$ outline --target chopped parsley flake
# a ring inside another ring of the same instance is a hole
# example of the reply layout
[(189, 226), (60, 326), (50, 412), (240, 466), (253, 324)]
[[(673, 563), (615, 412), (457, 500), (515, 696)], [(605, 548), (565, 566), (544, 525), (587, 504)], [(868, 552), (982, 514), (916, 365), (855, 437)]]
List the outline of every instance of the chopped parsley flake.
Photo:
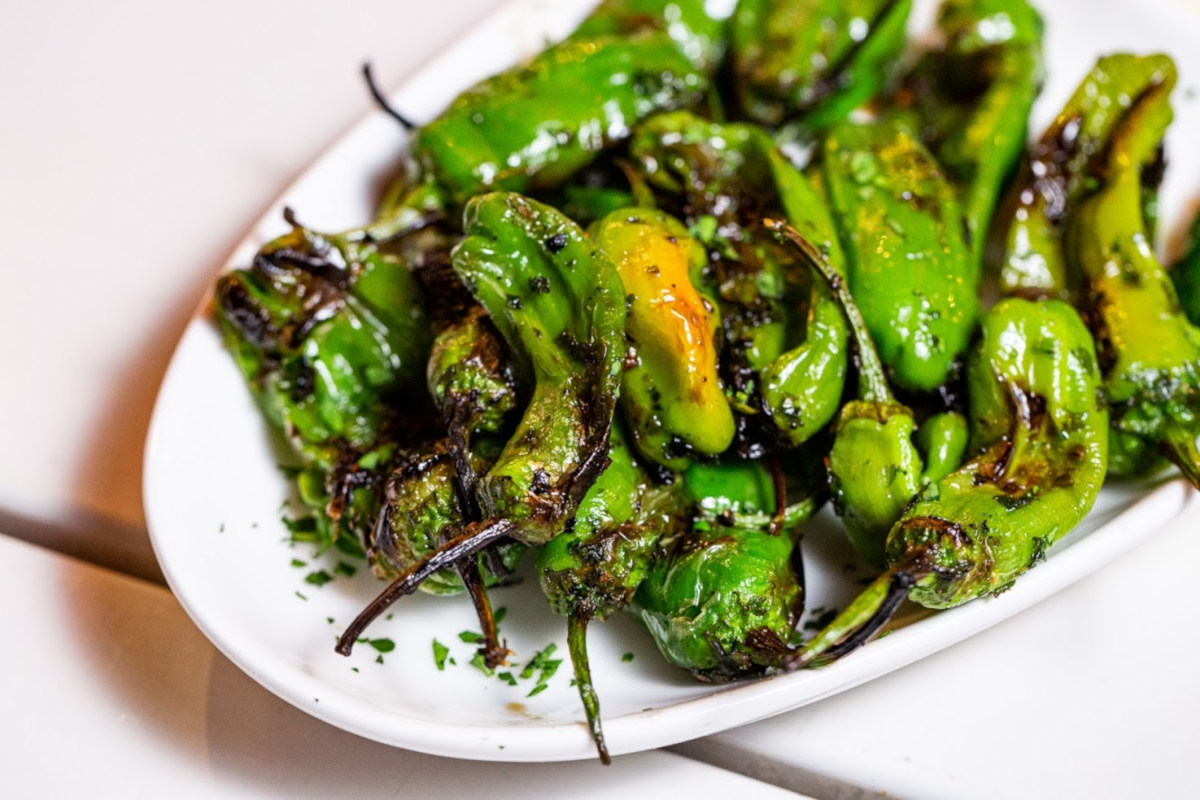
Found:
[(439, 671), (445, 671), (447, 657), (449, 652), (448, 648), (436, 639), (432, 642), (434, 661)]
[(324, 570), (319, 570), (310, 573), (305, 577), (305, 581), (310, 584), (317, 586), (322, 586), (334, 580), (333, 576)]

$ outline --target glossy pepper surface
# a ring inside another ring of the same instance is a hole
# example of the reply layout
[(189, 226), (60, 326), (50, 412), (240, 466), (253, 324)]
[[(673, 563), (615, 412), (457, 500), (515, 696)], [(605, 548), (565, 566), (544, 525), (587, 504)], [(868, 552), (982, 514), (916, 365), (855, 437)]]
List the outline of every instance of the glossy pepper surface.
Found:
[(702, 456), (718, 455), (729, 447), (735, 434), (733, 412), (726, 401), (718, 371), (720, 324), (715, 304), (695, 288), (707, 261), (705, 250), (679, 221), (660, 211), (648, 209), (623, 209), (610, 214), (593, 227), (591, 235), (616, 266), (624, 287), (627, 309), (626, 335), (630, 348), (622, 378), (621, 405), (629, 422), (638, 452), (648, 459), (678, 472), (687, 466), (693, 452)]
[[(1105, 160), (1111, 138), (1133, 103), (1144, 95), (1176, 80), (1174, 65), (1167, 56), (1118, 53), (1100, 58), (1038, 141), (1033, 144), (1025, 166), (1009, 191), (1009, 221), (1000, 271), (1001, 290), (1006, 294), (1068, 298), (1078, 282), (1066, 262), (1063, 250), (1065, 222)], [(1147, 167), (1160, 159), (1157, 147), (1141, 155)], [(1139, 218), (1144, 210), (1137, 208)]]
[(1042, 51), (1043, 23), (1040, 14), (1025, 0), (946, 0), (939, 8), (937, 26), (944, 43), (923, 55), (905, 81), (906, 101), (916, 109), (920, 135), (957, 188), (973, 253), (980, 260), (992, 214), (1003, 187), (1024, 153), (1029, 115), (1042, 84), (1044, 69)]
[(881, 91), (905, 46), (905, 28), (912, 5), (911, 0), (739, 0), (730, 28), (733, 81), (740, 105), (749, 119), (772, 126), (796, 117), (810, 130), (823, 130)]
[(1156, 160), (1163, 134), (1173, 115), (1168, 98), (1176, 76), (1169, 60), (1153, 59), (1159, 66), (1156, 79), (1143, 83), (1140, 94), (1130, 99), (1112, 121), (1106, 149), (1093, 160), (1090, 180), (1068, 222), (1065, 240), (1067, 265), (1078, 272), (1086, 287), (1081, 301), (1096, 340), (1105, 379), (1105, 392), (1112, 412), (1114, 472), (1140, 474), (1150, 467), (1161, 453), (1173, 461), (1195, 486), (1200, 487), (1200, 457), (1195, 440), (1200, 433), (1200, 330), (1186, 319), (1169, 277), (1154, 254), (1143, 211), (1143, 169)]
[(979, 311), (979, 268), (968, 251), (956, 192), (929, 151), (900, 123), (884, 121), (861, 125), (847, 124), (836, 127), (826, 138), (822, 152), (826, 190), (847, 251), (849, 286), (894, 385), (909, 391), (932, 392), (946, 385), (967, 349)]
[(905, 596), (929, 608), (946, 608), (1007, 589), (1020, 574), (1043, 559), (1049, 546), (1076, 526), (1092, 507), (1106, 475), (1108, 414), (1101, 390), (1101, 378), (1090, 333), (1074, 309), (1059, 301), (1033, 302), (1012, 297), (997, 304), (982, 318), (982, 335), (970, 359), (968, 374), (973, 458), (952, 474), (923, 488), (888, 535), (886, 553), (889, 569), (789, 660), (789, 667), (820, 665), (844, 655), (864, 643), (888, 620)]
[(727, 45), (727, 21), (737, 0), (604, 0), (580, 25), (572, 35), (574, 39), (592, 39), (610, 36), (629, 37), (651, 31), (661, 32), (669, 36), (684, 55), (699, 69), (709, 74), (714, 73), (722, 61)]
[(762, 226), (763, 217), (782, 217), (825, 252), (836, 266), (844, 260), (833, 222), (818, 194), (775, 146), (767, 133), (756, 126), (712, 123), (686, 111), (657, 116), (641, 127), (631, 143), (631, 152), (649, 182), (667, 205), (687, 221), (709, 250), (710, 268), (704, 273), (720, 307), (725, 343), (723, 359), (727, 390), (735, 406), (745, 414), (764, 416), (774, 435), (795, 446), (807, 440), (831, 420), (839, 405), (846, 369), (846, 325), (826, 286), (812, 277)]

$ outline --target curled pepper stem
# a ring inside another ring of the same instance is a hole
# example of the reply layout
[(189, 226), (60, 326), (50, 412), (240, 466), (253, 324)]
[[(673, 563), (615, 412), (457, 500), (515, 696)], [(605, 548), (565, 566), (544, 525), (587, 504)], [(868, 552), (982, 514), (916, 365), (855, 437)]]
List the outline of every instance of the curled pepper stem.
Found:
[(598, 696), (593, 685), (588, 657), (586, 638), (590, 617), (583, 614), (573, 614), (568, 617), (567, 645), (572, 663), (575, 680), (588, 723), (591, 734), (596, 746), (600, 760), (606, 765), (611, 763), (602, 729)]
[(1193, 486), (1200, 490), (1200, 449), (1198, 449), (1194, 432), (1182, 427), (1175, 427), (1170, 429), (1162, 441), (1162, 446), (1167, 456), (1180, 470)]
[(857, 362), (859, 378), (859, 398), (865, 402), (892, 403), (894, 399), (888, 383), (885, 370), (859, 310), (843, 277), (835, 271), (823, 253), (788, 224), (780, 220), (764, 219), (764, 225), (790, 243), (827, 284), (842, 310), (851, 331), (858, 357)]
[(786, 658), (782, 667), (787, 671), (828, 665), (862, 646), (880, 631), (894, 615), (912, 587), (933, 571), (919, 559), (907, 559), (881, 574), (844, 610), (828, 625), (800, 648)]
[(413, 121), (393, 107), (383, 94), (374, 78), (371, 62), (364, 62), (362, 69), (363, 76), (372, 97), (381, 109), (399, 123), (407, 132), (419, 127)]
[(397, 600), (416, 591), (422, 582), (441, 569), (455, 565), (461, 560), (475, 554), (492, 543), (511, 534), (517, 526), (511, 519), (499, 519), (490, 521), (481, 527), (471, 526), (463, 533), (444, 542), (398, 577), (365, 608), (352, 622), (338, 640), (335, 650), (342, 655), (349, 656), (354, 645), (365, 629)]

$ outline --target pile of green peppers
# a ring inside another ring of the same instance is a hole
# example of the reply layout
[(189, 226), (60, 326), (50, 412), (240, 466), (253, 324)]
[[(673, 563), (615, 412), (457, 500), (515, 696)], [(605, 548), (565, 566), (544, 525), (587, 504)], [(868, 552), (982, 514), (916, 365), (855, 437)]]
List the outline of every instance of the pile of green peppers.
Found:
[[(367, 225), (323, 234), (286, 215), (292, 231), (264, 246), (249, 266), (218, 278), (214, 316), (265, 417), (295, 452), (297, 497), (309, 508), (311, 539), (365, 557), (388, 586), (342, 633), (336, 649), (346, 655), (374, 619), (410, 592), (468, 593), (481, 621), (483, 662), (496, 667), (511, 656), (495, 625), (488, 590), (512, 581), (526, 552), (553, 611), (565, 617), (576, 684), (600, 758), (609, 759), (585, 643), (588, 624), (627, 609), (642, 622), (667, 661), (711, 682), (830, 664), (878, 634), (903, 600), (941, 609), (1004, 590), (1088, 513), (1107, 475), (1146, 477), (1171, 462), (1200, 489), (1200, 244), (1167, 273), (1150, 250), (1175, 68), (1166, 56), (1111, 55), (1097, 63), (1049, 129), (1026, 152), (1027, 120), (1043, 79), (1041, 17), (1026, 0), (943, 0), (937, 44), (922, 50), (905, 39), (909, 0), (604, 0), (569, 38), (468, 90), (411, 135), (407, 164)], [(874, 581), (807, 642), (797, 629), (806, 594), (799, 544), (804, 524), (828, 499)], [(994, 283), (1003, 299), (985, 309), (984, 286)]]

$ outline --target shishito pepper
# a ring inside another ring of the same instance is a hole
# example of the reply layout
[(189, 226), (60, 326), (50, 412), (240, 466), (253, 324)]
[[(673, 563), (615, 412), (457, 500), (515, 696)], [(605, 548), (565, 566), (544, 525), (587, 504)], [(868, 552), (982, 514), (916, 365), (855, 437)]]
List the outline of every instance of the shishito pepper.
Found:
[[(1069, 218), (1064, 239), (1068, 268), (1077, 271), (1085, 287), (1080, 301), (1096, 340), (1105, 380), (1104, 388), (1112, 413), (1114, 470), (1121, 473), (1142, 473), (1164, 454), (1200, 489), (1200, 453), (1195, 442), (1200, 433), (1200, 330), (1188, 321), (1179, 304), (1172, 282), (1154, 254), (1143, 210), (1143, 172), (1156, 161), (1163, 135), (1173, 115), (1168, 98), (1176, 76), (1170, 60), (1159, 56), (1149, 61), (1158, 66), (1153, 78), (1139, 82), (1140, 94), (1129, 98), (1111, 119), (1106, 149), (1092, 159), (1089, 180)], [(1148, 63), (1111, 56), (1104, 64), (1103, 74), (1112, 74), (1123, 64), (1138, 74)]]
[(726, 400), (718, 373), (719, 316), (713, 303), (694, 288), (707, 261), (705, 249), (690, 236), (682, 224), (663, 212), (649, 209), (619, 209), (592, 227), (591, 234), (615, 265), (624, 286), (628, 314), (626, 326), (629, 354), (622, 378), (621, 404), (640, 455), (677, 472), (686, 467), (693, 453), (710, 457), (729, 448), (735, 433), (733, 413)]
[(604, 0), (579, 26), (571, 36), (575, 39), (590, 39), (616, 35), (627, 37), (650, 31), (659, 31), (668, 35), (680, 50), (698, 68), (710, 74), (718, 68), (726, 50), (726, 22), (736, 4), (735, 0), (632, 0)]
[[(1115, 131), (1136, 101), (1150, 91), (1175, 84), (1175, 68), (1167, 55), (1141, 56), (1123, 53), (1101, 57), (1038, 141), (1031, 146), (1026, 164), (1010, 189), (1005, 217), (1009, 220), (1000, 270), (1001, 290), (1006, 294), (1067, 299), (1077, 284), (1065, 260), (1062, 243), (1066, 218), (1084, 195), (1097, 170), (1102, 170)], [(1158, 147), (1140, 154), (1143, 177), (1154, 182), (1161, 174)], [(1136, 216), (1143, 216), (1144, 208), (1135, 209)]]
[(928, 608), (946, 608), (1007, 589), (1018, 576), (1044, 558), (1048, 548), (1085, 518), (1099, 492), (1106, 473), (1108, 414), (1101, 390), (1101, 379), (1091, 335), (1074, 309), (1060, 301), (1034, 302), (1011, 297), (998, 303), (982, 318), (982, 335), (969, 361), (968, 376), (973, 458), (960, 469), (922, 489), (886, 538), (887, 570), (827, 626), (788, 659), (788, 668), (823, 665), (849, 652), (878, 632), (906, 596)]
[(1197, 214), (1190, 225), (1187, 242), (1183, 253), (1170, 269), (1170, 275), (1183, 310), (1192, 324), (1200, 327), (1200, 214)]
[(773, 125), (798, 117), (806, 128), (817, 132), (844, 118), (848, 113), (878, 93), (888, 79), (905, 44), (905, 31), (912, 0), (740, 0), (730, 24), (733, 84), (744, 113), (755, 122)]
[(298, 482), (303, 501), (315, 510), (320, 541), (361, 551), (379, 507), (381, 489), (401, 441), (412, 437), (412, 421), (404, 417), (404, 407), (420, 408), (420, 397), (410, 390), (419, 380), (430, 342), (419, 288), (404, 264), (378, 248), (362, 230), (327, 236), (300, 226), (288, 212), (293, 230), (262, 247), (250, 267), (222, 274), (215, 287), (215, 311), (226, 341), (268, 421), (284, 434), (303, 462)]
[(521, 420), (487, 472), (477, 479), (474, 495), (483, 519), (451, 538), (396, 579), (342, 634), (337, 651), (347, 655), (361, 631), (395, 600), (414, 591), (427, 576), (505, 537), (540, 546), (560, 534), (608, 461), (609, 434), (618, 394), (624, 354), (625, 305), (621, 281), (610, 261), (573, 222), (554, 209), (515, 194), (499, 192), (473, 198), (465, 210), (465, 237), (454, 251), (453, 265), (462, 281), (488, 313), (531, 388)]
[(746, 415), (763, 415), (774, 435), (793, 447), (809, 439), (832, 419), (839, 405), (847, 366), (845, 323), (826, 286), (804, 270), (760, 224), (764, 216), (782, 217), (825, 252), (837, 267), (843, 260), (837, 234), (824, 203), (803, 175), (788, 162), (765, 131), (753, 125), (712, 123), (686, 111), (656, 116), (641, 127), (631, 143), (631, 154), (666, 206), (678, 212), (709, 249), (710, 265), (705, 275), (720, 308), (725, 340), (723, 367), (732, 402)]
[(937, 26), (942, 39), (940, 46), (924, 54), (904, 81), (904, 88), (897, 97), (916, 111), (919, 134), (959, 190), (961, 205), (975, 258), (980, 259), (992, 214), (1002, 188), (1024, 153), (1028, 117), (1043, 82), (1042, 18), (1026, 0), (945, 0), (939, 9)]
[(751, 517), (770, 518), (776, 513), (775, 481), (759, 461), (734, 461), (718, 464), (694, 464), (682, 478), (695, 510), (691, 529), (664, 543), (631, 606), (667, 660), (706, 682), (720, 682), (757, 674), (779, 665), (789, 652), (788, 647), (804, 604), (803, 581), (796, 536), (799, 526), (822, 504), (816, 494), (793, 505), (786, 529), (776, 532), (768, 525), (746, 525)]
[(537, 566), (540, 583), (555, 612), (568, 618), (568, 647), (577, 686), (600, 757), (607, 764), (609, 760), (600, 722), (599, 701), (591, 676), (586, 645), (587, 627), (592, 620), (603, 620), (626, 607), (648, 572), (652, 554), (661, 538), (676, 525), (682, 506), (676, 487), (655, 484), (635, 461), (619, 424), (613, 424), (610, 463), (581, 502), (571, 527), (537, 550)]
[[(912, 410), (894, 398), (882, 364), (846, 284), (817, 249), (785, 224), (774, 222), (768, 225), (793, 245), (797, 253), (827, 282), (845, 314), (855, 347), (858, 378), (857, 398), (845, 403), (833, 427), (833, 440), (827, 460), (833, 504), (857, 553), (877, 568), (886, 567), (884, 551), (886, 537), (906, 506), (928, 479), (914, 437), (916, 425)], [(962, 452), (952, 453), (956, 440), (963, 449), (966, 443), (948, 419), (940, 416), (938, 425), (927, 428), (928, 450), (940, 449), (935, 480), (956, 467)]]
[(979, 267), (968, 251), (956, 193), (932, 155), (901, 123), (885, 120), (862, 125), (842, 124), (830, 132), (823, 146), (823, 168), (828, 197), (847, 252), (849, 286), (894, 385), (907, 391), (932, 392), (945, 386), (951, 379), (971, 339), (979, 309)]

